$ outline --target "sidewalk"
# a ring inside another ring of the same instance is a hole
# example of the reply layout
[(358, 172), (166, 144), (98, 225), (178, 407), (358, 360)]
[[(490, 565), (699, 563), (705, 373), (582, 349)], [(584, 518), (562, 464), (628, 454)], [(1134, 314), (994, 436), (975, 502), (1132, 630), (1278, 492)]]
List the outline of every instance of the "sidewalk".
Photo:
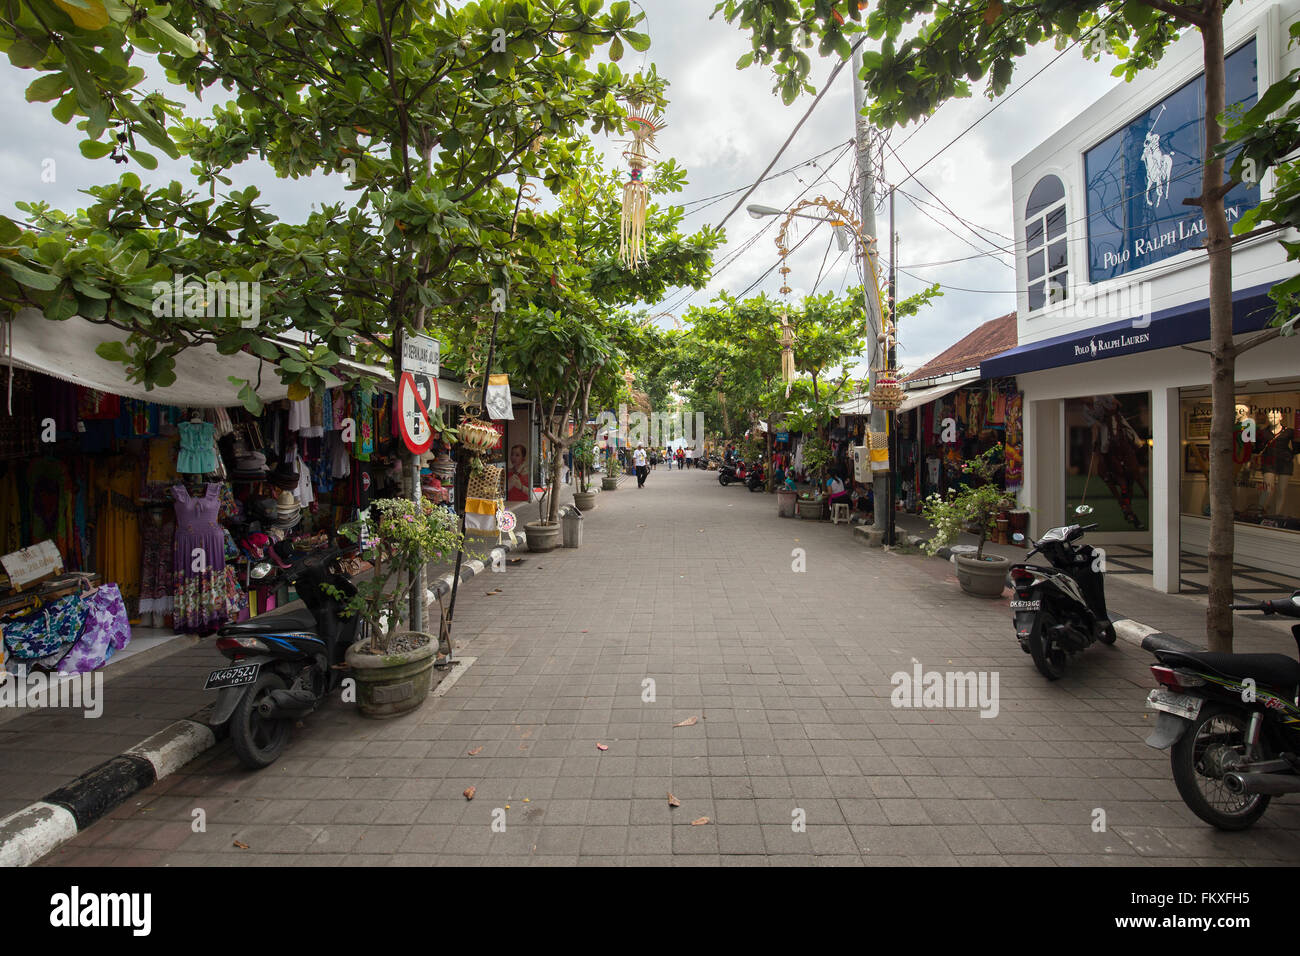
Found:
[[(214, 700), (214, 693), (202, 689), (208, 674), (226, 660), (214, 649), (214, 638), (178, 634), (174, 639), (119, 662), (111, 662), (103, 671), (103, 714), (97, 718), (83, 717), (83, 711), (56, 708), (26, 709), (15, 712), (0, 711), (0, 777), (0, 819), (31, 804), (88, 771), (179, 721), (192, 718)], [(536, 502), (510, 502), (521, 524), (536, 518)], [(429, 586), (454, 569), (454, 561), (429, 565)], [(495, 545), (495, 539), (470, 539), (468, 548), (484, 555)], [(474, 589), (462, 583), (458, 597), (457, 619), (461, 612), (460, 599)], [(563, 486), (561, 502), (572, 501), (571, 487)], [(431, 606), (432, 622), (436, 628), (437, 604)], [(284, 607), (301, 607), (299, 601)]]
[[(1223, 835), (1204, 825), (1184, 807), (1170, 778), (1168, 755), (1147, 748), (1149, 656), (1128, 644), (1091, 647), (1059, 682), (1046, 682), (1014, 641), (1006, 603), (967, 597), (944, 561), (863, 547), (843, 525), (777, 518), (775, 497), (719, 486), (713, 473), (659, 471), (640, 490), (627, 481), (586, 516), (582, 549), (542, 555), (463, 593), (456, 620), (461, 653), (476, 658), (450, 690), (404, 718), (374, 723), (334, 698), (297, 728), (283, 758), (265, 772), (244, 772), (226, 747), (216, 747), (127, 802), (45, 859), (49, 865), (863, 865), (1262, 865), (1300, 861), (1300, 807), (1280, 799), (1250, 832)], [(895, 699), (899, 681), (918, 669), (983, 673), (998, 691), (986, 706), (923, 707)], [(206, 813), (206, 832), (191, 830), (196, 808)], [(1092, 829), (1098, 807), (1107, 813), (1104, 833)]]
[[(1108, 610), (1115, 616), (1129, 618), (1202, 647), (1206, 644), (1205, 629), (1206, 599), (1204, 595), (1186, 594), (1167, 594), (1137, 583), (1126, 575), (1108, 573), (1105, 583)], [(1290, 625), (1280, 620), (1267, 620), (1257, 615), (1237, 614), (1234, 619), (1234, 650), (1239, 653), (1279, 653), (1294, 657), (1297, 652), (1297, 645), (1291, 634)], [(933, 532), (921, 516), (899, 513), (895, 519), (900, 541), (904, 535), (928, 538)], [(1023, 561), (1028, 547), (986, 543), (985, 550), (1017, 562)], [(963, 534), (958, 543), (973, 545), (979, 543), (975, 535)]]

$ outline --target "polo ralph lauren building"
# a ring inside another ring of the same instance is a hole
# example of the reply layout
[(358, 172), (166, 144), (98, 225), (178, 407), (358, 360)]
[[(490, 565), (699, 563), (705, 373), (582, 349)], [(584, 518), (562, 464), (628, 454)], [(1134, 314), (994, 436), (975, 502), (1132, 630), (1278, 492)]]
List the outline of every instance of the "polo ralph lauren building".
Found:
[[(1034, 532), (1073, 521), (1073, 507), (1086, 501), (1100, 525), (1092, 540), (1149, 557), (1154, 588), (1170, 592), (1197, 585), (1208, 541), (1209, 343), (1208, 271), (1201, 210), (1182, 201), (1199, 193), (1204, 149), (1204, 84), (1199, 33), (1191, 32), (1170, 49), (1158, 67), (1118, 86), (1013, 166), (1013, 196), (1017, 234), (1018, 346), (981, 363), (984, 378), (1015, 376), (1024, 397), (1025, 475), (1020, 502), (1031, 509)], [(1240, 564), (1300, 578), (1300, 335), (1245, 352), (1237, 361), (1236, 559)], [(1300, 0), (1233, 5), (1227, 19), (1227, 101), (1251, 105), (1270, 84), (1300, 64), (1300, 50), (1287, 50), (1288, 28), (1300, 15)], [(1273, 314), (1270, 286), (1291, 274), (1275, 233), (1238, 243), (1233, 249), (1234, 331), (1240, 339), (1266, 326)], [(1259, 185), (1238, 185), (1225, 198), (1230, 223), (1257, 204), (1273, 183), (1267, 175)]]

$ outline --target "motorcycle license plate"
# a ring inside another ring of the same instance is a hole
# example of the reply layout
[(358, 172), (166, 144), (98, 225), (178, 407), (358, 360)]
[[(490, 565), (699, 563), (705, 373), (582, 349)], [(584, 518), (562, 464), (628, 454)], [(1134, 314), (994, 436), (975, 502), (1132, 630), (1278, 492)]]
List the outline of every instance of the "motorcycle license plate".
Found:
[(252, 664), (250, 665), (239, 665), (214, 671), (209, 674), (204, 689), (219, 689), (227, 687), (239, 686), (252, 683), (257, 679), (261, 664)]
[(1009, 605), (1012, 612), (1021, 611), (1040, 611), (1041, 601), (1036, 599), (1034, 600), (1011, 600)]
[(1193, 695), (1178, 694), (1163, 688), (1157, 688), (1150, 692), (1147, 701), (1149, 706), (1156, 710), (1165, 712), (1191, 720), (1197, 716), (1204, 700)]

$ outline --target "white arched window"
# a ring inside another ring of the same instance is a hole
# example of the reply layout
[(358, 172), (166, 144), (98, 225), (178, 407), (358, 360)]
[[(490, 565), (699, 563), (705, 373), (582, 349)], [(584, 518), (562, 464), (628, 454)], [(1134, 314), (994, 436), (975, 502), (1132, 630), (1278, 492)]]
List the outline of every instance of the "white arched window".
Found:
[(1025, 251), (1028, 281), (1028, 309), (1031, 313), (1066, 299), (1068, 294), (1068, 277), (1065, 192), (1061, 179), (1054, 175), (1048, 175), (1039, 180), (1031, 192), (1027, 203), (1025, 217)]

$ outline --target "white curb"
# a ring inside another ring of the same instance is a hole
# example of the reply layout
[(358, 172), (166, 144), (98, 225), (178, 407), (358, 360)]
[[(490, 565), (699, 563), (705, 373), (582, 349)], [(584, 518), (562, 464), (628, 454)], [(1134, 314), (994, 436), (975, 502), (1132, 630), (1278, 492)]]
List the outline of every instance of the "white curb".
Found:
[(21, 867), (33, 863), (60, 845), (76, 836), (78, 831), (74, 817), (67, 809), (44, 802), (37, 802), (0, 820), (0, 867)]
[(216, 744), (216, 737), (210, 728), (194, 721), (180, 720), (123, 753), (145, 758), (153, 765), (157, 779), (161, 779), (190, 761)]

